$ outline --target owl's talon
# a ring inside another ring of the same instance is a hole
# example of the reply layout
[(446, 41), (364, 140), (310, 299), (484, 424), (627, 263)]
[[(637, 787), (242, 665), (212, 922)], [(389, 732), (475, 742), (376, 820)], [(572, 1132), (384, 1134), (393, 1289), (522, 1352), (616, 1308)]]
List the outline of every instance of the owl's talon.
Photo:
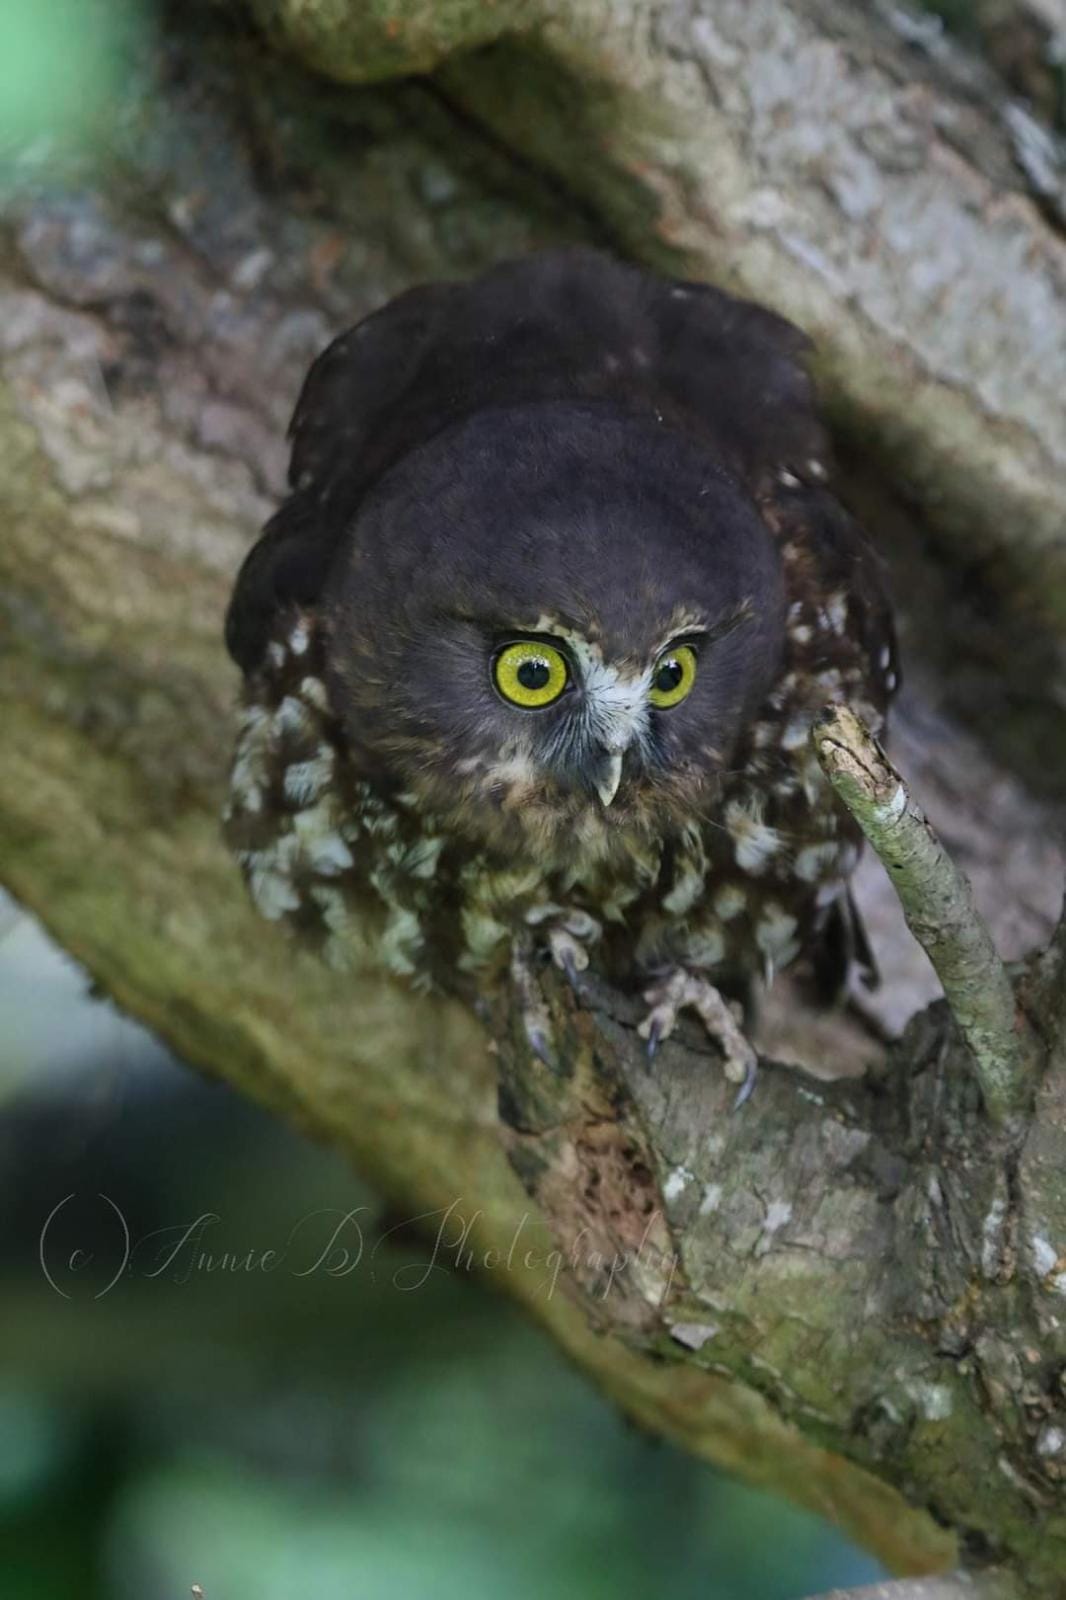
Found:
[(546, 929), (546, 951), (555, 966), (563, 972), (572, 986), (576, 986), (579, 974), (587, 969), (589, 962), (588, 948), (599, 938), (602, 930), (599, 922), (582, 910), (565, 908), (553, 903), (544, 903), (530, 909), (525, 916), (528, 926), (538, 931)]
[(579, 979), (579, 966), (572, 949), (566, 947), (561, 951), (558, 959), (564, 973), (572, 987), (576, 987)]
[(732, 1006), (707, 979), (684, 969), (677, 969), (646, 991), (644, 997), (652, 1008), (638, 1027), (638, 1032), (648, 1043), (648, 1055), (651, 1059), (662, 1040), (671, 1036), (682, 1009), (694, 1009), (724, 1056), (723, 1070), (728, 1080), (739, 1085), (734, 1110), (750, 1097), (754, 1087), (757, 1069), (757, 1055), (742, 1030)]
[(753, 1059), (748, 1067), (743, 1081), (734, 1100), (732, 1109), (734, 1113), (740, 1109), (752, 1095), (755, 1087), (758, 1075), (758, 1069), (757, 1060)]
[(527, 1040), (534, 1055), (545, 1065), (554, 1071), (556, 1063), (551, 1043), (548, 1035), (541, 1029), (527, 1025), (526, 1030)]

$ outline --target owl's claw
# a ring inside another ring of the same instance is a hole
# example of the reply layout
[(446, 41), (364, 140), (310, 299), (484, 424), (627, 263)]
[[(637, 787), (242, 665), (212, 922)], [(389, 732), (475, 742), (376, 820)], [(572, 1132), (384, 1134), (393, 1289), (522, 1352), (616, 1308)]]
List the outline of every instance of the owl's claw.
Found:
[(536, 1026), (530, 1026), (527, 1019), (526, 1024), (526, 1035), (530, 1048), (535, 1056), (545, 1065), (554, 1070), (556, 1064), (551, 1041), (548, 1035), (540, 1028)]
[(751, 1096), (754, 1090), (758, 1075), (758, 1069), (757, 1058), (753, 1057), (745, 1072), (745, 1075), (733, 1103), (733, 1111), (738, 1110)]
[[(572, 987), (576, 987), (579, 979), (579, 965), (574, 951), (568, 947), (564, 947), (559, 954), (558, 962)], [(585, 960), (587, 965), (587, 954)]]
[(734, 1109), (744, 1103), (751, 1095), (757, 1075), (757, 1055), (742, 1030), (731, 1005), (707, 979), (684, 969), (677, 969), (646, 991), (644, 997), (652, 1008), (638, 1027), (638, 1032), (647, 1042), (648, 1060), (653, 1058), (661, 1042), (670, 1036), (683, 1009), (694, 1009), (700, 1017), (708, 1033), (723, 1052), (725, 1077), (739, 1086)]
[(589, 948), (601, 935), (600, 923), (583, 910), (569, 910), (550, 903), (534, 907), (526, 916), (527, 923), (535, 929), (546, 928), (547, 947), (554, 965), (563, 971), (571, 985), (576, 987), (579, 974), (587, 969), (589, 962)]

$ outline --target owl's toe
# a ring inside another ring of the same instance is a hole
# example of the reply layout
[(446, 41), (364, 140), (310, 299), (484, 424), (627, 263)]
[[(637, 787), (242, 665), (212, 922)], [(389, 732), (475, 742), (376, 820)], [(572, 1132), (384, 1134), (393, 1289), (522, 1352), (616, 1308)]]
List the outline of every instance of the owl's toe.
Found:
[(653, 1059), (661, 1043), (672, 1035), (679, 1015), (685, 1005), (684, 990), (688, 974), (681, 970), (676, 970), (654, 985), (644, 991), (644, 998), (652, 1008), (638, 1026), (638, 1034), (646, 1040), (648, 1061)]
[(754, 1090), (758, 1074), (758, 1064), (757, 1057), (752, 1050), (750, 1058), (744, 1065), (744, 1075), (733, 1103), (734, 1111), (740, 1108), (750, 1097)]
[(527, 939), (515, 940), (511, 957), (511, 977), (515, 1001), (529, 1048), (535, 1056), (553, 1071), (558, 1069), (554, 1033), (549, 1012), (534, 969), (531, 946)]
[(531, 1051), (541, 1062), (552, 1070), (556, 1070), (556, 1059), (551, 1034), (528, 1017), (524, 1017), (526, 1036)]
[(600, 922), (582, 910), (564, 908), (551, 903), (531, 909), (526, 918), (528, 924), (545, 935), (549, 954), (556, 967), (563, 971), (571, 984), (576, 986), (579, 974), (587, 969), (589, 964), (589, 949), (599, 938), (602, 932)]
[(654, 1010), (640, 1026), (640, 1033), (646, 1040), (646, 1055), (649, 1062), (653, 1061), (664, 1035), (664, 1022)]
[(580, 973), (587, 969), (589, 962), (588, 952), (584, 945), (563, 926), (552, 927), (548, 936), (548, 944), (552, 960), (557, 967), (564, 972), (572, 986), (576, 986)]
[(728, 1080), (740, 1086), (735, 1105), (743, 1104), (754, 1088), (757, 1070), (757, 1055), (741, 1028), (733, 1007), (709, 980), (684, 968), (678, 968), (644, 992), (644, 997), (651, 1008), (638, 1027), (638, 1034), (647, 1041), (648, 1059), (653, 1058), (661, 1042), (673, 1033), (679, 1014), (686, 1009), (694, 1010), (723, 1054), (723, 1070)]

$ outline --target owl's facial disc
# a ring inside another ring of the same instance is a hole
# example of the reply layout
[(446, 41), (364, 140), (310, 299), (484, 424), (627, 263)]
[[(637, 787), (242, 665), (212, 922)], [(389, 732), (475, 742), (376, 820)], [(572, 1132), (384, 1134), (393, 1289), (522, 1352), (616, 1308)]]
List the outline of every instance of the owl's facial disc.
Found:
[(620, 844), (626, 834), (668, 829), (711, 803), (745, 729), (774, 683), (787, 645), (785, 572), (776, 536), (742, 484), (706, 443), (668, 425), (592, 403), (532, 402), (491, 407), (446, 427), (390, 468), (367, 495), (331, 573), (328, 608), (330, 688), (359, 761), (469, 836), (565, 855), (591, 838)]
[(695, 645), (681, 640), (664, 648), (644, 669), (604, 661), (600, 648), (573, 632), (564, 639), (533, 636), (508, 642), (494, 654), (491, 673), (496, 691), (507, 704), (527, 713), (540, 713), (556, 707), (557, 714), (534, 747), (541, 761), (567, 787), (577, 787), (596, 794), (604, 807), (610, 806), (620, 788), (627, 751), (635, 751), (642, 765), (653, 756), (652, 712), (668, 712), (687, 698), (697, 677), (698, 659)]

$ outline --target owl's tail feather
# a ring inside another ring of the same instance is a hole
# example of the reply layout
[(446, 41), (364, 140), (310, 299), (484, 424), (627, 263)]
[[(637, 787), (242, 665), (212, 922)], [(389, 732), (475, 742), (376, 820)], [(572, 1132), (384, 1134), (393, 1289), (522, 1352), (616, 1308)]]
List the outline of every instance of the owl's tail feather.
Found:
[(848, 993), (856, 975), (868, 991), (880, 986), (880, 974), (859, 909), (849, 887), (833, 904), (813, 956), (813, 973), (818, 1001), (828, 1006), (841, 1002)]

